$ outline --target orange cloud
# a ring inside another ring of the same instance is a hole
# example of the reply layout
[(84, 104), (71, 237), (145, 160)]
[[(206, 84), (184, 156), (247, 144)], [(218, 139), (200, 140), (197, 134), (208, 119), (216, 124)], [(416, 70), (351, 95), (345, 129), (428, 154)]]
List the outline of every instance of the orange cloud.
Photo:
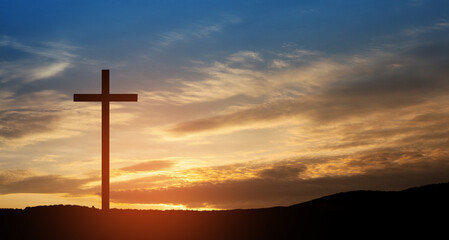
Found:
[(261, 178), (240, 180), (232, 180), (211, 183), (207, 182), (196, 183), (191, 185), (156, 189), (140, 189), (115, 191), (111, 194), (113, 202), (128, 203), (150, 203), (181, 204), (191, 208), (202, 207), (213, 207), (223, 209), (268, 207), (279, 205), (285, 206), (302, 202), (326, 195), (344, 191), (358, 190), (362, 189), (369, 190), (397, 190), (432, 183), (449, 181), (447, 174), (449, 167), (447, 163), (440, 162), (432, 164), (411, 164), (379, 170), (375, 169), (359, 174), (346, 176), (324, 177), (309, 179), (265, 179)]
[(149, 161), (142, 163), (137, 164), (121, 168), (121, 170), (126, 171), (134, 172), (147, 171), (156, 171), (173, 167), (175, 163), (172, 161), (162, 160), (158, 160), (160, 161)]
[(25, 175), (23, 171), (5, 171), (0, 173), (0, 194), (25, 193), (54, 193), (81, 194), (91, 193), (93, 189), (87, 190), (82, 188), (83, 185), (98, 178), (72, 178), (59, 175), (37, 175), (29, 171), (25, 171)]

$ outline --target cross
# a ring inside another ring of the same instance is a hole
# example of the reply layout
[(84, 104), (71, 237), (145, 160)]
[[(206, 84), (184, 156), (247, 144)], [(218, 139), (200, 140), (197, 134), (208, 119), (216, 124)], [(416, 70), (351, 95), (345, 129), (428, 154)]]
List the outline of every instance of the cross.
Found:
[(109, 144), (109, 131), (110, 127), (109, 114), (110, 111), (109, 102), (114, 101), (122, 102), (127, 101), (132, 101), (137, 102), (137, 94), (110, 94), (109, 87), (109, 70), (102, 69), (102, 90), (101, 94), (74, 94), (74, 101), (97, 102), (102, 102), (102, 191), (101, 189), (102, 197), (102, 210), (109, 210), (109, 155), (110, 151)]

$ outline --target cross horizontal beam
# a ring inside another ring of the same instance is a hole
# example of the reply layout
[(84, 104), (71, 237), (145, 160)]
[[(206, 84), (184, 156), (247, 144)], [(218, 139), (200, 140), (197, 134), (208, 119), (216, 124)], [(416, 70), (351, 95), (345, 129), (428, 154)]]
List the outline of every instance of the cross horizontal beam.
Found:
[(132, 101), (137, 102), (138, 100), (138, 95), (136, 94), (74, 94), (74, 101), (79, 101), (77, 102), (83, 101), (88, 102), (109, 101), (118, 101), (116, 102)]

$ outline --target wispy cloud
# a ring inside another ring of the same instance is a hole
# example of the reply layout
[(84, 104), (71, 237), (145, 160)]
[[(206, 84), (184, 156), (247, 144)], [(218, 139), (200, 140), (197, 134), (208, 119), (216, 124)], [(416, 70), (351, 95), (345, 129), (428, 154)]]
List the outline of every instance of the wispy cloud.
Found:
[(278, 69), (287, 67), (290, 65), (287, 62), (279, 59), (274, 59), (271, 66), (272, 68), (276, 68)]
[[(339, 62), (327, 59), (322, 62), (314, 62), (306, 67), (295, 69), (299, 76), (290, 78), (286, 82), (278, 81), (271, 81), (281, 77), (275, 76), (269, 80), (262, 80), (262, 85), (259, 89), (253, 86), (240, 94), (251, 94), (251, 90), (257, 92), (252, 96), (258, 96), (262, 93), (287, 87), (290, 83), (293, 89), (297, 86), (302, 87), (307, 84), (308, 75), (319, 82), (323, 79), (320, 84), (315, 84), (302, 91), (298, 95), (263, 103), (253, 107), (229, 113), (216, 115), (179, 123), (168, 130), (174, 134), (186, 134), (236, 126), (240, 128), (245, 125), (289, 117), (308, 119), (317, 123), (330, 122), (360, 116), (366, 117), (372, 115), (419, 105), (431, 101), (446, 93), (447, 85), (445, 77), (448, 73), (444, 62), (448, 60), (445, 53), (447, 49), (440, 45), (419, 45), (402, 52), (384, 54), (376, 52), (373, 56), (365, 56), (362, 61), (359, 57)], [(432, 54), (422, 48), (440, 49)], [(254, 75), (245, 81), (257, 83)], [(314, 69), (320, 69), (319, 74), (314, 73)], [(237, 94), (239, 89), (235, 89), (231, 94)], [(195, 92), (201, 92), (198, 87)], [(208, 88), (214, 92), (212, 87)]]
[(210, 25), (198, 28), (197, 30), (192, 32), (192, 35), (197, 37), (198, 38), (204, 38), (208, 37), (213, 33), (222, 31), (222, 30), (224, 23), (222, 23), (218, 24)]
[(191, 40), (207, 38), (211, 36), (212, 34), (220, 32), (224, 29), (223, 28), (230, 24), (234, 24), (239, 23), (240, 19), (236, 17), (225, 17), (224, 19), (213, 24), (202, 24), (184, 27), (182, 30), (175, 30), (160, 34), (161, 41), (157, 44), (162, 47), (167, 47), (180, 41), (187, 40), (187, 41)]
[(92, 128), (99, 120), (84, 118), (80, 116), (91, 114), (92, 111), (98, 111), (95, 106), (86, 107), (75, 105), (72, 100), (66, 95), (60, 92), (52, 90), (44, 90), (38, 92), (22, 95), (17, 95), (11, 92), (5, 92), (0, 95), (0, 118), (2, 123), (0, 126), (0, 149), (6, 147), (10, 148), (23, 146), (52, 139), (66, 138), (81, 134), (86, 130)]
[(430, 25), (424, 26), (414, 27), (403, 30), (402, 33), (403, 34), (406, 36), (414, 36), (422, 34), (431, 33), (431, 32), (448, 30), (449, 28), (449, 20), (442, 20), (438, 22)]
[(44, 64), (37, 64), (31, 61), (25, 60), (26, 61), (10, 62), (0, 62), (0, 83), (6, 83), (10, 81), (15, 80), (26, 83), (34, 81), (39, 80), (50, 78), (56, 76), (60, 74), (70, 66), (70, 62), (60, 62)]
[(168, 46), (177, 41), (183, 40), (186, 37), (185, 34), (174, 32), (169, 32), (160, 35), (163, 40), (160, 43), (161, 46)]
[(228, 62), (231, 63), (246, 63), (252, 61), (258, 61), (262, 62), (263, 60), (257, 52), (251, 51), (240, 51), (238, 52), (230, 55), (232, 56), (228, 57)]
[(0, 194), (25, 193), (67, 193), (71, 194), (92, 193), (89, 191), (83, 190), (82, 185), (94, 179), (88, 178), (78, 179), (66, 177), (59, 175), (38, 175), (30, 171), (18, 170), (10, 170), (6, 171), (0, 172)]
[(171, 168), (174, 164), (174, 162), (165, 160), (161, 160), (157, 161), (150, 161), (137, 164), (121, 168), (120, 170), (124, 171), (135, 172), (140, 172), (157, 171), (159, 170)]
[[(294, 95), (300, 95), (326, 82), (335, 80), (345, 68), (349, 67), (337, 62), (315, 56), (315, 55), (304, 59), (302, 55), (299, 63), (293, 59), (289, 59), (293, 66), (287, 69), (286, 62), (288, 60), (276, 59), (278, 66), (284, 64), (286, 68), (272, 70), (270, 69), (273, 63), (265, 60), (259, 53), (251, 51), (240, 51), (232, 54), (223, 61), (217, 61), (209, 65), (190, 69), (190, 71), (201, 74), (204, 78), (196, 81), (189, 81), (181, 80), (172, 82), (172, 85), (176, 85), (172, 91), (144, 92), (142, 99), (145, 101), (149, 101), (173, 104), (185, 104), (203, 102), (208, 102), (225, 99), (235, 96), (242, 95), (253, 97), (268, 97), (284, 95), (288, 92)], [(259, 67), (258, 64), (264, 64)]]
[(66, 62), (62, 62), (60, 63), (56, 63), (51, 65), (33, 69), (30, 74), (30, 75), (27, 80), (27, 81), (31, 81), (43, 79), (52, 77), (62, 72), (68, 67), (69, 67), (70, 63)]
[(42, 43), (42, 46), (32, 46), (23, 44), (16, 40), (10, 37), (6, 36), (2, 36), (0, 43), (0, 47), (10, 47), (14, 49), (22, 51), (30, 54), (48, 58), (52, 59), (65, 60), (76, 57), (78, 56), (70, 52), (76, 49), (76, 47), (69, 45), (61, 43), (53, 42), (46, 42)]
[[(4, 35), (0, 41), (0, 47), (10, 48), (29, 54), (29, 56), (7, 61), (0, 61), (0, 83), (6, 83), (10, 81), (29, 82), (50, 78), (56, 76), (64, 71), (71, 66), (72, 61), (79, 56), (69, 52), (74, 50), (75, 48), (71, 46), (59, 43), (43, 43), (42, 46), (31, 46), (23, 44)], [(6, 59), (11, 56), (3, 56)]]
[(26, 135), (42, 132), (46, 132), (51, 130), (53, 123), (58, 119), (58, 115), (44, 115), (26, 111), (22, 112), (9, 112), (2, 114), (0, 118), (3, 124), (0, 128), (0, 137), (8, 139), (14, 139), (22, 137)]

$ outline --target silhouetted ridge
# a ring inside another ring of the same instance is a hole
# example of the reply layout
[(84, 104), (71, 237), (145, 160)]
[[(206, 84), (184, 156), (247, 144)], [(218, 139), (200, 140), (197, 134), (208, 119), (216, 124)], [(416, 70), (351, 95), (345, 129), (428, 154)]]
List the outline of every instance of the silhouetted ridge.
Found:
[(442, 183), (413, 188), (401, 191), (355, 191), (335, 194), (287, 207), (278, 207), (258, 209), (219, 211), (193, 211), (127, 210), (112, 209), (108, 213), (95, 208), (67, 205), (28, 207), (24, 209), (0, 209), (0, 224), (2, 233), (9, 237), (1, 239), (337, 239), (394, 239), (417, 238), (431, 239), (446, 235), (449, 195), (449, 183)]

